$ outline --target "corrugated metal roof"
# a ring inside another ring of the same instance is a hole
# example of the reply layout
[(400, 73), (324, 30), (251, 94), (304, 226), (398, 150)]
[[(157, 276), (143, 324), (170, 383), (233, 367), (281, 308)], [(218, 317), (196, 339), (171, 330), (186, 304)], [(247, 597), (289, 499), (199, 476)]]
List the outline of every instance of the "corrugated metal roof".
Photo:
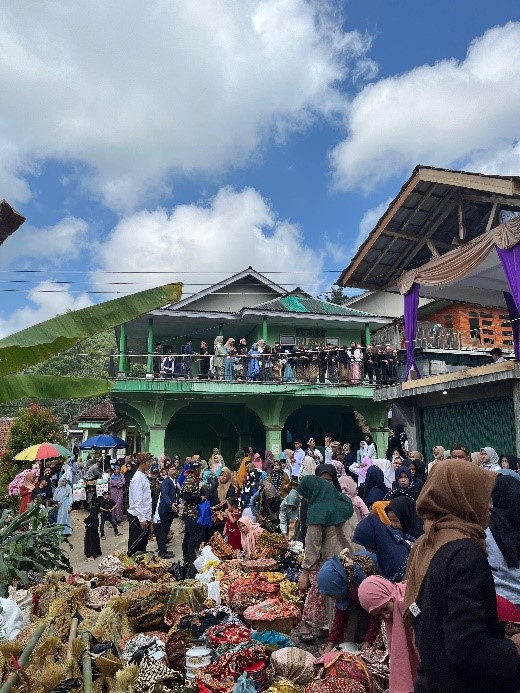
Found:
[(331, 303), (299, 293), (296, 295), (290, 295), (269, 301), (254, 307), (252, 310), (262, 312), (274, 312), (305, 313), (317, 315), (332, 315), (356, 317), (377, 317), (373, 314), (369, 313)]

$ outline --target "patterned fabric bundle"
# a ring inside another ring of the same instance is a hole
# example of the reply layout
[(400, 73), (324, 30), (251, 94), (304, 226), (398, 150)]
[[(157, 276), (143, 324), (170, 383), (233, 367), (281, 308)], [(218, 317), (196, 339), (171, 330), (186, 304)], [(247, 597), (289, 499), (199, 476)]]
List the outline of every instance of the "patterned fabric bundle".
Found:
[(235, 625), (217, 625), (210, 627), (204, 634), (214, 648), (224, 643), (230, 643), (234, 645), (251, 641), (251, 630), (243, 626)]
[(268, 670), (268, 677), (270, 681), (274, 683), (277, 679), (285, 679), (295, 684), (304, 685), (310, 682), (316, 675), (315, 664), (315, 660), (311, 653), (305, 651), (295, 647), (286, 647), (275, 652), (271, 655), (270, 666)]
[(304, 690), (304, 693), (366, 693), (365, 687), (359, 682), (332, 676), (325, 679), (316, 680), (308, 684)]
[[(204, 602), (207, 596), (207, 587), (201, 583), (195, 580), (185, 580), (179, 583), (174, 583), (167, 601), (165, 618), (164, 619), (167, 626), (172, 627), (174, 623), (178, 623), (182, 617), (189, 614), (198, 613), (203, 609)], [(182, 609), (179, 607), (188, 607)]]
[(197, 682), (201, 682), (206, 686), (214, 693), (231, 693), (236, 680), (245, 668), (262, 660), (265, 658), (265, 648), (257, 643), (241, 643), (220, 657), (219, 660), (205, 667), (197, 677)]
[(323, 656), (318, 662), (323, 662), (325, 669), (325, 680), (332, 678), (346, 679), (350, 682), (356, 683), (362, 688), (358, 689), (364, 693), (374, 693), (374, 682), (371, 674), (366, 665), (360, 657), (347, 652), (335, 652), (333, 651)]
[(280, 679), (275, 682), (267, 689), (266, 693), (303, 693), (302, 687), (284, 679)]
[(99, 564), (99, 569), (100, 573), (107, 575), (111, 575), (122, 576), (125, 569), (124, 565), (118, 557), (114, 555), (108, 555), (101, 560)]
[(253, 573), (267, 571), (274, 571), (277, 565), (276, 560), (268, 558), (267, 559), (245, 560), (240, 562), (242, 567), (246, 572)]
[(389, 664), (389, 652), (386, 632), (386, 628), (382, 626), (376, 639), (373, 646), (360, 651), (358, 655), (363, 661), (368, 669), (371, 673), (374, 681), (374, 689), (375, 693), (383, 693), (388, 689), (390, 669)]
[(186, 686), (178, 672), (173, 671), (160, 662), (155, 660), (145, 655), (139, 667), (139, 674), (133, 686), (134, 693), (153, 693), (164, 681), (166, 690), (187, 693), (197, 693), (197, 687), (192, 685)]
[(255, 576), (241, 578), (232, 583), (229, 589), (229, 598), (232, 602), (234, 596), (238, 593), (245, 591), (259, 593), (265, 597), (279, 593), (279, 586), (269, 582), (257, 574), (253, 575)]
[(298, 608), (294, 606), (291, 602), (284, 602), (278, 598), (272, 598), (250, 607), (244, 612), (244, 618), (249, 621), (255, 621), (259, 620), (266, 621), (273, 621), (282, 618), (293, 618), (296, 625), (301, 619), (301, 613)]
[(212, 536), (207, 545), (209, 545), (215, 554), (220, 560), (224, 560), (234, 558), (234, 551), (232, 547), (227, 543), (225, 541), (222, 536), (219, 532), (215, 532)]
[(164, 619), (166, 611), (166, 601), (168, 594), (168, 589), (163, 586), (157, 585), (150, 582), (142, 582), (138, 586), (128, 590), (125, 596), (129, 603), (127, 614), (130, 624), (135, 631), (147, 631), (161, 628), (164, 624)]
[(260, 558), (271, 558), (277, 560), (279, 557), (281, 552), (285, 552), (287, 549), (287, 543), (283, 535), (267, 531), (264, 531), (258, 538), (256, 548), (256, 555)]

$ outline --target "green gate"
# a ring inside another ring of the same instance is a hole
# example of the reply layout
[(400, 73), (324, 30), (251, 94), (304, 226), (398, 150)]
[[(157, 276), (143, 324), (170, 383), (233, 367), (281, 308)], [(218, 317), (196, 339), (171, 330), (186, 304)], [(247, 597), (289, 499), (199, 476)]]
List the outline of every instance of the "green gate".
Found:
[(432, 449), (436, 445), (442, 445), (447, 451), (456, 442), (467, 445), (471, 451), (477, 451), (486, 446), (493, 447), (499, 454), (508, 453), (515, 454), (516, 444), (514, 407), (512, 397), (499, 399), (450, 405), (422, 410), (420, 414), (421, 438), (423, 442), (423, 451), (427, 463), (433, 459)]

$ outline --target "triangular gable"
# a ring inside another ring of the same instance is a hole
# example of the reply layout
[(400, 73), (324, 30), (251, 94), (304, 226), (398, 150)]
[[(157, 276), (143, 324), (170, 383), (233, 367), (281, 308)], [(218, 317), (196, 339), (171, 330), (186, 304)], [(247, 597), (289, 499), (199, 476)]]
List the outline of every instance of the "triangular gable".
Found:
[(247, 303), (247, 307), (256, 305), (264, 300), (268, 300), (274, 296), (283, 296), (288, 293), (283, 287), (273, 282), (255, 270), (250, 267), (228, 278), (166, 308), (174, 311), (187, 309), (195, 311), (213, 310), (228, 311), (238, 311)]

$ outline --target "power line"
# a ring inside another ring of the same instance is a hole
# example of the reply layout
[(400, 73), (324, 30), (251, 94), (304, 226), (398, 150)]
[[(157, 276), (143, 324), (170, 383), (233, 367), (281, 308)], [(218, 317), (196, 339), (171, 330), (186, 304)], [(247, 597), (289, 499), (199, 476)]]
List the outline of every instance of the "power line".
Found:
[[(54, 271), (69, 274), (89, 274), (93, 273), (100, 274), (217, 274), (230, 275), (239, 274), (245, 270), (235, 271), (221, 271), (204, 269), (195, 271), (179, 270), (157, 271), (159, 270), (127, 270), (123, 271), (111, 270), (72, 270), (64, 269), (42, 270), (30, 269), (32, 270), (0, 270), (0, 273), (6, 273), (39, 274), (52, 272)], [(286, 274), (297, 275), (299, 274), (308, 275), (308, 271), (304, 271), (290, 270), (286, 271), (272, 270), (254, 270), (261, 274)], [(319, 273), (342, 273), (343, 269), (337, 270), (320, 270)]]

